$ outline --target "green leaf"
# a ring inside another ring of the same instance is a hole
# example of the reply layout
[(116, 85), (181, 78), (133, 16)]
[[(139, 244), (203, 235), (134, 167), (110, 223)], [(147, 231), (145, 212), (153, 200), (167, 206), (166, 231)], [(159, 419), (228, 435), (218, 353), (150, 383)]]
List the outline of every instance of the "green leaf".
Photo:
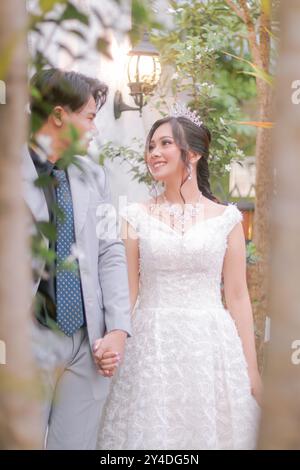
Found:
[(113, 58), (109, 49), (110, 47), (110, 41), (103, 37), (99, 37), (96, 42), (96, 49), (101, 53), (108, 58), (108, 59), (113, 60)]
[(45, 260), (48, 265), (52, 265), (56, 258), (56, 252), (53, 250), (47, 249), (44, 247), (43, 247), (39, 249), (39, 253), (41, 257)]
[(77, 20), (84, 24), (88, 26), (89, 24), (89, 17), (85, 14), (76, 8), (73, 4), (69, 3), (68, 3), (61, 17), (62, 22), (63, 21), (68, 20)]
[(138, 0), (132, 0), (132, 20), (134, 24), (139, 24), (145, 22), (145, 20), (149, 19), (149, 12), (147, 7), (144, 1)]
[(235, 55), (224, 51), (223, 53), (236, 59), (242, 62), (247, 63), (250, 67), (254, 69), (254, 72), (244, 71), (238, 72), (247, 75), (253, 76), (262, 80), (266, 82), (271, 85), (273, 85), (274, 80), (272, 76), (252, 62), (241, 57), (239, 57)]
[(52, 179), (50, 175), (45, 174), (41, 174), (34, 182), (34, 185), (39, 188), (44, 188), (52, 184)]
[(53, 213), (57, 218), (58, 219), (62, 222), (65, 220), (65, 214), (64, 212), (58, 204), (54, 203), (51, 208), (53, 212)]
[(57, 241), (56, 240), (56, 229), (55, 225), (49, 222), (37, 222), (37, 224), (36, 225), (38, 230), (48, 239), (53, 242)]
[(50, 11), (54, 8), (56, 4), (63, 4), (67, 3), (68, 0), (40, 0), (39, 3), (41, 9), (44, 14), (49, 12)]
[(257, 72), (253, 72), (241, 71), (240, 73), (247, 75), (252, 76), (259, 79), (264, 81), (270, 85), (272, 86), (274, 83), (274, 79), (272, 76), (261, 69), (257, 68)]
[(79, 140), (80, 138), (80, 134), (78, 129), (72, 124), (71, 123), (69, 127), (70, 135), (70, 136), (73, 142), (75, 142)]

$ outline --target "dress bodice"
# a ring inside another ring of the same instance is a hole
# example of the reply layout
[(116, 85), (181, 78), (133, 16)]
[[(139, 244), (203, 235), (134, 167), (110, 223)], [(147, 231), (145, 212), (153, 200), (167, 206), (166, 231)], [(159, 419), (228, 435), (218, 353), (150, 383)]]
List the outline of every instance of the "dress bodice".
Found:
[(221, 305), (221, 291), (220, 287), (224, 257), (226, 252), (228, 236), (235, 225), (242, 220), (242, 215), (235, 205), (231, 204), (226, 207), (221, 215), (201, 220), (193, 225), (182, 235), (164, 222), (153, 216), (141, 204), (135, 203), (127, 206), (121, 213), (122, 217), (126, 219), (135, 230), (139, 238), (140, 270), (140, 288), (139, 292), (140, 306), (152, 308), (171, 307), (203, 307)]

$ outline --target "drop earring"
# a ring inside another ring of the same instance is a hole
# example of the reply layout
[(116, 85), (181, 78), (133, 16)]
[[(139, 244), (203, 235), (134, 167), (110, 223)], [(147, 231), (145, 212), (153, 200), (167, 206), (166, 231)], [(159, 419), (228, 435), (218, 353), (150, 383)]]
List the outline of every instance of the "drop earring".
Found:
[(192, 167), (191, 163), (189, 163), (187, 168), (188, 174), (188, 178), (186, 179), (191, 180), (192, 178)]

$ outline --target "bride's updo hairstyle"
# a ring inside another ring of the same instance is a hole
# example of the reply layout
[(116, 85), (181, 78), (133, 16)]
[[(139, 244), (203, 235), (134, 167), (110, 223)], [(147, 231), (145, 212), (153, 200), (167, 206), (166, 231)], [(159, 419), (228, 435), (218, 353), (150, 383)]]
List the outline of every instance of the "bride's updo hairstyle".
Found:
[[(168, 123), (171, 125), (174, 140), (181, 152), (181, 158), (186, 167), (188, 167), (189, 161), (187, 152), (192, 151), (202, 156), (197, 163), (197, 181), (199, 189), (205, 197), (215, 202), (219, 203), (218, 199), (212, 194), (210, 186), (209, 177), (208, 159), (209, 155), (209, 147), (211, 140), (211, 133), (202, 123), (201, 126), (197, 125), (189, 119), (183, 116), (175, 117), (170, 116), (156, 121), (151, 128), (147, 137), (145, 149), (145, 159), (149, 152), (149, 146), (154, 133), (162, 125)], [(180, 189), (186, 181), (186, 179), (181, 185)]]

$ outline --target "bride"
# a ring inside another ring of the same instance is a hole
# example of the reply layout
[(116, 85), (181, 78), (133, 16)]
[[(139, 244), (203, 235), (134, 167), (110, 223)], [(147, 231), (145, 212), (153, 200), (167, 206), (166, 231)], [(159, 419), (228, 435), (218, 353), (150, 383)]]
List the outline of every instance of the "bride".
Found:
[[(261, 389), (261, 383), (256, 360), (252, 312), (246, 283), (245, 246), (241, 214), (235, 205), (222, 206), (210, 191), (208, 163), (210, 133), (194, 113), (187, 111), (183, 115), (161, 119), (152, 126), (146, 142), (145, 158), (149, 170), (155, 180), (164, 183), (165, 192), (143, 204), (130, 204), (123, 213), (122, 237), (126, 247), (132, 308), (138, 302), (133, 315), (133, 336), (128, 340), (123, 362), (112, 379), (111, 390), (103, 413), (98, 442), (98, 449), (185, 449), (189, 450), (210, 449), (255, 449)], [(111, 375), (119, 364), (113, 353), (106, 353), (99, 360), (99, 365)], [(223, 279), (226, 308), (222, 304), (221, 288)]]

